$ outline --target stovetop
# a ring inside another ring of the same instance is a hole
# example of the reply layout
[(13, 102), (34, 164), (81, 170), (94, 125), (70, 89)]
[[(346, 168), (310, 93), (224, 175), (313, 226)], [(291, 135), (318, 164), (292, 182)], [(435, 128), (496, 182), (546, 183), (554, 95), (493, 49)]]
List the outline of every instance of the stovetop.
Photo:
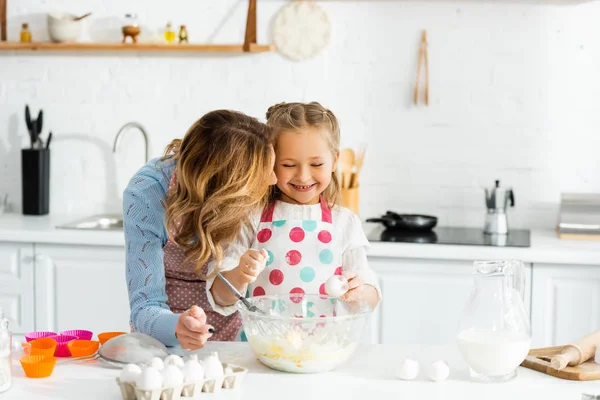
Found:
[(510, 230), (508, 235), (492, 235), (484, 234), (482, 229), (475, 228), (453, 227), (437, 227), (430, 231), (424, 232), (416, 232), (412, 231), (388, 229), (381, 227), (372, 230), (367, 236), (368, 240), (372, 242), (397, 242), (412, 243), (435, 244), (458, 245), (492, 246), (505, 247), (530, 247), (530, 230)]

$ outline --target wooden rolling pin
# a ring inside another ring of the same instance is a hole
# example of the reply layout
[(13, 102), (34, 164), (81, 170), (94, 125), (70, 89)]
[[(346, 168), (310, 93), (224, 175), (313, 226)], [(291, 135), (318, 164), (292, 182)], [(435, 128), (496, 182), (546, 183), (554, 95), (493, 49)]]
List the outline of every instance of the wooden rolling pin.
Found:
[(551, 360), (551, 367), (557, 370), (561, 370), (567, 366), (577, 366), (587, 361), (595, 356), (596, 348), (600, 341), (600, 331), (595, 331), (574, 343), (564, 346), (559, 354), (555, 355)]

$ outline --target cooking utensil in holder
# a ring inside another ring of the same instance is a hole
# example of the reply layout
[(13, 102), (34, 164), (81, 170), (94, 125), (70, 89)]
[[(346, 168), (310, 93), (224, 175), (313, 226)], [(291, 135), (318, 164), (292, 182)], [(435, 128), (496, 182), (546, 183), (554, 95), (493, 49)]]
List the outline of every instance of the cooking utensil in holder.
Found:
[(341, 193), (342, 191), (342, 205), (350, 210), (354, 213), (358, 215), (359, 213), (359, 188), (357, 185), (356, 187), (346, 188), (342, 188)]
[(21, 149), (22, 194), (22, 211), (24, 215), (45, 215), (49, 213), (50, 179), (50, 150), (47, 148), (40, 148), (36, 149)]

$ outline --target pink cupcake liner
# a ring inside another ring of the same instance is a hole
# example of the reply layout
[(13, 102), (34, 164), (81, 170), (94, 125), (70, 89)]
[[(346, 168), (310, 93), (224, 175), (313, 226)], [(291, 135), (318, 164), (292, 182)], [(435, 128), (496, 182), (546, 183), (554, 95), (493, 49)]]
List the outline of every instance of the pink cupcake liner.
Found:
[(69, 335), (56, 335), (54, 336), (49, 336), (57, 342), (57, 346), (54, 355), (56, 357), (70, 357), (71, 353), (67, 345), (71, 341), (79, 339), (77, 336)]
[(79, 340), (91, 340), (93, 336), (93, 332), (92, 332), (88, 330), (65, 330), (60, 332), (60, 335), (76, 336)]
[(29, 342), (36, 339), (49, 337), (54, 336), (58, 335), (57, 334), (56, 332), (44, 331), (39, 331), (35, 332), (30, 332), (25, 334), (26, 341)]

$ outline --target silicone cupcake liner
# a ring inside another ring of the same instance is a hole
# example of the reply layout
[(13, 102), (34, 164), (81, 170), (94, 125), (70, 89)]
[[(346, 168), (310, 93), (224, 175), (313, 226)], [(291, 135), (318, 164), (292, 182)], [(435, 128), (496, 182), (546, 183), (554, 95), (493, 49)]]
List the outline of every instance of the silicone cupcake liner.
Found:
[(68, 348), (72, 357), (82, 357), (92, 355), (97, 351), (99, 347), (99, 341), (83, 340), (74, 340), (67, 343)]
[(27, 356), (31, 355), (31, 346), (30, 342), (22, 342), (21, 344), (23, 355), (21, 356)]
[(34, 340), (29, 342), (30, 348), (30, 355), (42, 355), (48, 357), (53, 357), (57, 346), (56, 340), (51, 337), (45, 337), (47, 338), (42, 338)]
[(239, 388), (248, 370), (245, 368), (231, 364), (222, 363), (224, 369), (230, 367), (233, 372), (225, 375), (224, 377), (215, 379), (206, 379), (193, 383), (184, 384), (183, 386), (174, 388), (165, 388), (153, 390), (141, 390), (136, 387), (135, 383), (123, 382), (116, 378), (117, 383), (120, 388), (123, 400), (177, 400), (181, 398), (195, 398), (199, 396), (201, 392), (212, 393), (218, 392), (222, 389), (234, 389)]
[(65, 330), (60, 332), (60, 335), (67, 335), (76, 336), (79, 338), (77, 339), (86, 340), (91, 340), (93, 336), (93, 332), (92, 332), (88, 330)]
[(70, 357), (71, 355), (70, 351), (67, 345), (69, 341), (77, 340), (77, 336), (67, 335), (57, 335), (52, 337), (50, 337), (57, 341), (57, 345), (54, 356), (57, 357)]
[(56, 358), (52, 357), (48, 357), (40, 355), (30, 355), (30, 356), (21, 357), (20, 361), (26, 376), (32, 378), (42, 378), (50, 376), (52, 373), (56, 362)]
[(104, 332), (98, 334), (98, 338), (100, 342), (101, 345), (112, 338), (118, 336), (125, 334), (127, 333), (125, 332)]
[(36, 332), (30, 332), (25, 334), (26, 341), (29, 342), (36, 339), (48, 337), (57, 335), (57, 333), (56, 332), (44, 331), (38, 331)]

